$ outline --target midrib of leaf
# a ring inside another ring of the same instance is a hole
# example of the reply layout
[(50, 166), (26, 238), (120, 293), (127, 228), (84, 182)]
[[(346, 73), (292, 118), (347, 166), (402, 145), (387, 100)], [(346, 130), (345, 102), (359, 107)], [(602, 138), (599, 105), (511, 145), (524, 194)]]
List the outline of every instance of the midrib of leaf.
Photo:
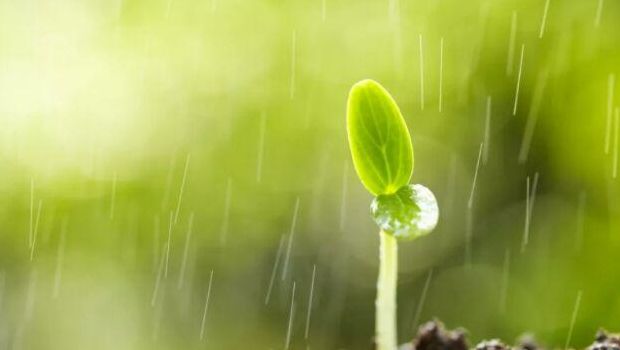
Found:
[[(397, 137), (396, 140), (397, 155), (396, 174), (398, 175), (400, 172), (402, 160), (401, 158), (402, 154), (402, 141), (403, 141), (401, 137)], [(385, 99), (381, 101), (381, 107), (384, 112), (388, 109), (388, 112), (397, 112), (397, 123), (402, 123), (400, 112), (397, 107), (395, 111), (391, 110), (394, 109), (388, 103)], [(388, 123), (388, 136), (390, 135), (391, 127), (391, 123)], [(386, 138), (386, 143), (390, 142)], [(409, 137), (409, 135), (406, 136)]]
[[(371, 145), (375, 147), (382, 155), (384, 159), (383, 145), (379, 144), (368, 128), (366, 118), (360, 117), (361, 122), (359, 123), (370, 141)], [(375, 165), (374, 161), (367, 162), (370, 166), (376, 177), (382, 186), (384, 188), (388, 186), (385, 181), (379, 170)], [(358, 145), (357, 149), (364, 148), (364, 142), (358, 142), (355, 143)], [(373, 110), (369, 103), (367, 97), (365, 102), (369, 105), (369, 109)], [(373, 124), (376, 128), (375, 120), (373, 114)], [(366, 90), (364, 92), (365, 97), (367, 96)]]
[[(367, 125), (366, 118), (361, 117), (361, 122), (360, 124), (365, 133), (368, 137), (371, 142), (371, 146), (374, 146), (378, 151), (382, 152), (383, 145), (379, 144), (375, 139), (372, 134), (369, 130)], [(381, 173), (372, 160), (369, 163), (373, 171), (383, 187), (387, 185), (381, 175)], [(357, 142), (358, 146), (363, 146), (363, 143)], [(365, 148), (363, 147), (357, 147), (360, 148)], [(373, 122), (374, 125), (374, 119)]]
[[(380, 139), (379, 142), (380, 146), (379, 147), (383, 161), (385, 167), (387, 172), (387, 183), (382, 181), (384, 185), (390, 186), (392, 183), (392, 176), (389, 161), (387, 157), (386, 150), (386, 146), (389, 138), (390, 128), (389, 129), (390, 122), (387, 123), (388, 127), (385, 137), (382, 137), (382, 133), (377, 124), (377, 116), (374, 105), (374, 100), (369, 94), (367, 90), (363, 90), (364, 95), (370, 110), (371, 118), (372, 119)], [(381, 108), (385, 113), (385, 109), (383, 107), (383, 103), (379, 100), (380, 106), (381, 104)]]

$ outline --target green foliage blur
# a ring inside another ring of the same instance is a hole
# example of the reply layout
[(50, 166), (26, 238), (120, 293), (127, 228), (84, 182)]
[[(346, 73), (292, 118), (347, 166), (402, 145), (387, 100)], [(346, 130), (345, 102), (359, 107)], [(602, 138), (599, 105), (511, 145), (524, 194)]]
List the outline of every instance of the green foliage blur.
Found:
[[(0, 1), (0, 349), (286, 349), (288, 332), (291, 349), (370, 349), (373, 334), (374, 300), (378, 258), (378, 231), (369, 214), (370, 196), (355, 177), (347, 144), (345, 118), (347, 93), (353, 84), (368, 77), (379, 81), (396, 98), (413, 136), (416, 168), (412, 181), (429, 187), (439, 200), (440, 218), (436, 232), (400, 247), (399, 336), (402, 342), (412, 339), (419, 324), (436, 316), (450, 327), (466, 327), (473, 342), (497, 336), (510, 343), (526, 331), (551, 348), (565, 345), (578, 294), (582, 296), (569, 346), (586, 347), (599, 327), (620, 330), (620, 263), (620, 179), (613, 173), (618, 161), (618, 123), (612, 111), (620, 105), (620, 2), (612, 0), (581, 1), (331, 0), (297, 1), (182, 0), (40, 1)], [(312, 312), (308, 318), (313, 271)], [(479, 153), (479, 170), (472, 190)]]

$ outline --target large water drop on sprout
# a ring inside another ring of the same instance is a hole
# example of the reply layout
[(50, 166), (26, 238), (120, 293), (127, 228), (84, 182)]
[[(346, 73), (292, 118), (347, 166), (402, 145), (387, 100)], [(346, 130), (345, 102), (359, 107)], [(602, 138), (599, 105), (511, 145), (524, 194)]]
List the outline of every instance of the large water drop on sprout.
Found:
[(380, 228), (382, 230), (402, 240), (410, 240), (430, 233), (435, 227), (438, 221), (439, 211), (437, 202), (432, 192), (427, 188), (419, 184), (412, 184), (401, 187), (399, 190), (392, 194), (376, 196), (371, 205), (371, 213), (374, 220)]

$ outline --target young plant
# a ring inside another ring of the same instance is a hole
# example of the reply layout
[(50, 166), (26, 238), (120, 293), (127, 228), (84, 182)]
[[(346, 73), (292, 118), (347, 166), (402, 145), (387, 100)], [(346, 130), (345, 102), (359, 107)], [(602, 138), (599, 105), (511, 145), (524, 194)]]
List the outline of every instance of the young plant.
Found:
[(375, 331), (375, 340), (378, 350), (397, 350), (396, 317), (397, 257), (397, 240), (412, 240), (431, 232), (437, 224), (438, 216), (438, 206), (434, 196), (430, 190), (420, 184), (409, 184), (413, 172), (414, 162), (412, 141), (406, 124), (395, 101), (381, 85), (372, 80), (363, 80), (354, 85), (349, 94), (347, 110), (347, 132), (354, 165), (359, 178), (367, 190), (375, 197), (371, 205), (371, 216), (380, 228), (380, 265), (377, 285)]

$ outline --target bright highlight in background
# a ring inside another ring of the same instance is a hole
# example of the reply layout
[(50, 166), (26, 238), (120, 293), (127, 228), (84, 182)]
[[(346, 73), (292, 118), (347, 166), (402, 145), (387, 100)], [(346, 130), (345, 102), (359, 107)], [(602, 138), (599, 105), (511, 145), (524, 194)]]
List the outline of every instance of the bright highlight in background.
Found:
[(378, 239), (368, 206), (372, 199), (356, 178), (347, 143), (345, 122), (347, 92), (354, 83), (369, 76), (383, 84), (394, 97), (412, 130), (416, 169), (411, 181), (431, 188), (442, 210), (435, 232), (399, 247), (398, 343), (410, 341), (420, 323), (437, 316), (450, 328), (464, 326), (473, 340), (500, 337), (509, 342), (528, 330), (549, 348), (566, 344), (577, 294), (580, 298), (569, 346), (584, 348), (598, 327), (616, 330), (620, 317), (615, 300), (619, 271), (614, 259), (620, 240), (620, 192), (616, 167), (620, 68), (620, 4), (613, 1), (572, 2), (538, 1), (471, 2), (345, 1), (326, 0), (307, 2), (158, 0), (80, 1), (7, 1), (0, 3), (0, 325), (0, 348), (23, 349), (283, 349), (362, 349), (372, 347)]

